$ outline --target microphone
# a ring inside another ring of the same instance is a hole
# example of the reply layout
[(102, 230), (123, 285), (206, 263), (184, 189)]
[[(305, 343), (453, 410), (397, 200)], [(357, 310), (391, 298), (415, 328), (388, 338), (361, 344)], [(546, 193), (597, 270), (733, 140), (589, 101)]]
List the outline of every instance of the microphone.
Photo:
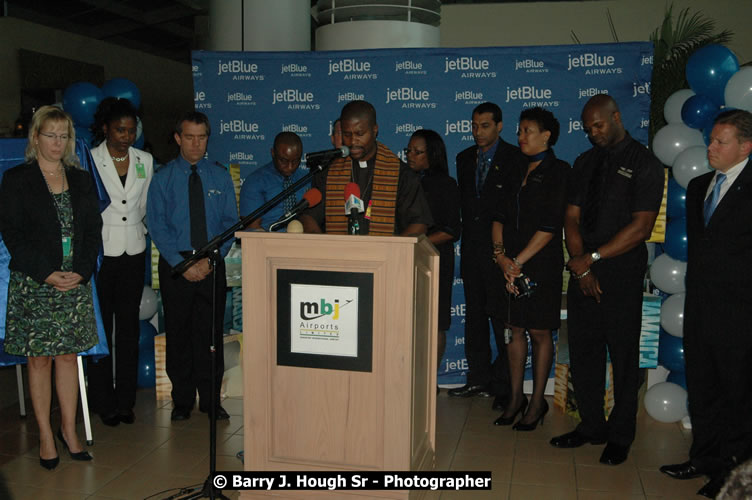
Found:
[(316, 206), (321, 202), (322, 196), (321, 192), (316, 188), (312, 188), (305, 192), (302, 198), (291, 210), (287, 212), (269, 227), (269, 232), (273, 231), (278, 226), (297, 216), (298, 214), (307, 208)]
[(339, 148), (311, 153), (306, 153), (305, 158), (307, 163), (320, 163), (327, 162), (333, 159), (338, 158), (345, 157), (349, 156), (350, 152), (348, 147), (343, 145)]
[(345, 214), (348, 215), (348, 234), (360, 234), (358, 214), (364, 212), (364, 204), (360, 197), (360, 189), (357, 183), (351, 182), (345, 186), (344, 194), (345, 200)]

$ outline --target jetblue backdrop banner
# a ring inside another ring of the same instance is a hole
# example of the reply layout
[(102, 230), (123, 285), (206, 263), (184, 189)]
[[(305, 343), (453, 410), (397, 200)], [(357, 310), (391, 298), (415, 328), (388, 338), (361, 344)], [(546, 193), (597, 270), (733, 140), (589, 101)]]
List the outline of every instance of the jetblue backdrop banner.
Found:
[[(454, 156), (474, 143), (471, 131), (472, 108), (485, 101), (495, 102), (503, 109), (503, 139), (515, 145), (519, 113), (526, 108), (541, 106), (553, 112), (561, 123), (561, 135), (555, 149), (558, 156), (572, 164), (576, 156), (590, 147), (579, 117), (584, 104), (593, 95), (606, 92), (618, 101), (626, 129), (638, 140), (647, 145), (653, 48), (649, 42), (611, 44), (493, 48), (371, 50), (315, 52), (193, 52), (193, 67), (195, 109), (208, 114), (213, 128), (208, 151), (213, 159), (230, 166), (234, 178), (240, 183), (250, 172), (269, 162), (273, 138), (281, 131), (295, 132), (303, 139), (304, 153), (331, 149), (330, 130), (343, 105), (354, 99), (364, 99), (375, 105), (379, 130), (378, 139), (404, 159), (402, 152), (415, 129), (434, 129), (444, 138), (449, 156), (451, 175), (455, 175)], [(464, 299), (460, 277), (455, 279), (453, 303), (453, 323), (447, 339), (447, 351), (438, 375), (440, 384), (462, 384), (467, 366), (464, 356)]]

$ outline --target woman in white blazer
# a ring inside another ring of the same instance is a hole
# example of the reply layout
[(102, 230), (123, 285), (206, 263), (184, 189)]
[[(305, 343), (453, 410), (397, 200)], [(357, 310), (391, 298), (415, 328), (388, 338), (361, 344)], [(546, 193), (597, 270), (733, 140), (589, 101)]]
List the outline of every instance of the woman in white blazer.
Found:
[[(92, 130), (96, 143), (101, 142), (91, 152), (100, 176), (111, 200), (109, 207), (102, 213), (103, 223), (102, 235), (104, 250), (104, 259), (97, 277), (98, 296), (110, 351), (116, 354), (114, 388), (112, 372), (112, 357), (108, 356), (94, 363), (89, 363), (88, 369), (90, 408), (97, 413), (106, 425), (115, 426), (122, 422), (129, 424), (135, 421), (134, 409), (137, 384), (139, 327), (139, 309), (144, 283), (146, 260), (146, 228), (144, 224), (148, 187), (153, 175), (153, 157), (148, 153), (132, 147), (136, 139), (137, 112), (128, 99), (106, 98), (98, 105)], [(115, 336), (113, 343), (113, 323)]]

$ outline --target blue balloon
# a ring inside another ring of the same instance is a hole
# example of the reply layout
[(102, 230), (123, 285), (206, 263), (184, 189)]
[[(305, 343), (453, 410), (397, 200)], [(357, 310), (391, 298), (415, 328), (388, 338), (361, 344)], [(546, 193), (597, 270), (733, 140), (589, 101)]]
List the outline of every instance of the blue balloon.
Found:
[(698, 49), (690, 56), (685, 69), (686, 78), (695, 93), (704, 95), (711, 99), (717, 106), (723, 105), (725, 101), (725, 87), (731, 76), (739, 70), (738, 58), (727, 48), (721, 45), (711, 44)]
[(686, 100), (682, 107), (681, 114), (683, 122), (689, 127), (697, 129), (702, 129), (706, 124), (708, 120), (715, 116), (719, 109), (719, 106), (713, 102), (710, 98), (704, 95), (695, 94)]
[(666, 381), (676, 384), (680, 386), (686, 390), (687, 388), (686, 378), (686, 374), (684, 370), (678, 371), (674, 371), (672, 370), (669, 374)]
[(141, 100), (140, 92), (137, 86), (131, 81), (125, 78), (114, 78), (104, 83), (101, 89), (102, 92), (105, 97), (115, 97), (128, 99), (137, 110), (140, 106)]
[(666, 231), (665, 241), (663, 247), (664, 251), (669, 254), (672, 258), (685, 262), (687, 261), (687, 240), (686, 219), (682, 217), (677, 217), (668, 221)]
[(138, 387), (143, 388), (154, 387), (156, 383), (154, 339), (157, 332), (155, 328), (149, 321), (141, 320), (140, 323), (139, 349), (137, 383)]
[(93, 138), (92, 134), (89, 128), (78, 126), (75, 127), (76, 138), (81, 139), (85, 142), (88, 147), (91, 147)]
[(670, 177), (668, 182), (667, 193), (667, 216), (669, 219), (676, 218), (686, 218), (686, 189), (682, 187), (673, 177)]
[(89, 127), (94, 121), (94, 114), (97, 107), (103, 98), (102, 91), (93, 84), (86, 82), (77, 82), (66, 88), (63, 94), (63, 107), (66, 112), (71, 115), (75, 126), (80, 127)]
[(685, 365), (683, 343), (683, 338), (673, 336), (666, 333), (661, 333), (659, 337), (659, 344), (658, 363), (672, 372), (685, 372)]
[(145, 137), (146, 136), (142, 135), (134, 142), (133, 147), (134, 147), (138, 149), (143, 149), (145, 141)]

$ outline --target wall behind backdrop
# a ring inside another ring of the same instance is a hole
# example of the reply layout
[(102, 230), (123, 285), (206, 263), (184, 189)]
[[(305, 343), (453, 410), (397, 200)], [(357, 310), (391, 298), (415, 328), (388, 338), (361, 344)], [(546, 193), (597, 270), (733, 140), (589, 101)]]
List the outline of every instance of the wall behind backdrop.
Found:
[[(343, 105), (354, 99), (366, 99), (376, 107), (380, 141), (402, 157), (411, 133), (420, 128), (434, 129), (444, 138), (450, 162), (450, 174), (455, 175), (454, 156), (474, 143), (471, 132), (471, 110), (482, 101), (494, 101), (503, 109), (503, 139), (515, 145), (519, 114), (523, 109), (541, 105), (553, 112), (561, 123), (561, 136), (555, 148), (557, 156), (572, 163), (577, 155), (590, 147), (579, 118), (584, 102), (597, 93), (609, 93), (619, 102), (625, 127), (640, 143), (647, 144), (652, 64), (652, 44), (645, 42), (612, 44), (494, 48), (373, 50), (312, 52), (193, 52), (194, 107), (208, 115), (213, 129), (208, 149), (212, 159), (228, 165), (239, 184), (253, 170), (269, 162), (273, 138), (282, 130), (295, 132), (302, 138), (305, 153), (331, 148), (329, 132)], [(453, 292), (453, 322), (447, 338), (447, 351), (438, 375), (440, 384), (458, 384), (464, 382), (464, 299), (461, 280), (456, 276)]]

